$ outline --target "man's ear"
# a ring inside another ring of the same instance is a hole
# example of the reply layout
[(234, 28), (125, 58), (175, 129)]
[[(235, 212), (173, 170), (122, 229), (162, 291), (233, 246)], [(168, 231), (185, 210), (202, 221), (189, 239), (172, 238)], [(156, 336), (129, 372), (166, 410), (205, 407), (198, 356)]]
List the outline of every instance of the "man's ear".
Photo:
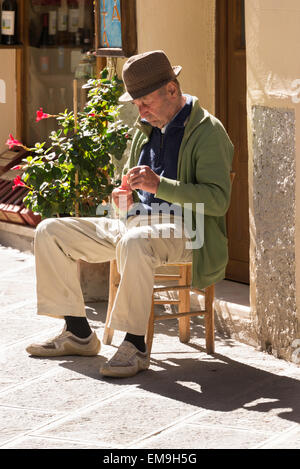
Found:
[(173, 83), (172, 81), (167, 84), (167, 93), (172, 97), (176, 97), (177, 95), (177, 87), (174, 82)]

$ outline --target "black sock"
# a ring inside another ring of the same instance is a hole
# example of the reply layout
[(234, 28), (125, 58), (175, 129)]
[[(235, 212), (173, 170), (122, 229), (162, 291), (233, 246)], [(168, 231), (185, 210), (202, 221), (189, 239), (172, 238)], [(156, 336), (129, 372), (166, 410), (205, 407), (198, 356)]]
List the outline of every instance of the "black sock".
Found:
[(92, 331), (86, 318), (87, 317), (64, 316), (66, 322), (67, 330), (76, 336), (80, 338), (87, 338), (92, 332)]
[(131, 342), (139, 351), (144, 352), (146, 351), (145, 341), (144, 340), (144, 336), (136, 335), (128, 333), (127, 332), (124, 340)]

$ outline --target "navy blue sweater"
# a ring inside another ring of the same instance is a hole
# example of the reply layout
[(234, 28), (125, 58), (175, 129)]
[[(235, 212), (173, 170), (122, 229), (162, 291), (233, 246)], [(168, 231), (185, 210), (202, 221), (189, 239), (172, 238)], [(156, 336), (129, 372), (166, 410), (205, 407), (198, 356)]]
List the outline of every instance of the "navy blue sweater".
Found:
[[(147, 165), (157, 174), (172, 179), (177, 179), (177, 173), (178, 155), (184, 132), (185, 124), (192, 110), (192, 97), (189, 95), (184, 95), (186, 98), (186, 103), (182, 108), (168, 124), (163, 130), (153, 127), (149, 141), (143, 146), (137, 166)], [(152, 208), (150, 204), (166, 202), (155, 197), (155, 195), (142, 190), (137, 190), (142, 208), (141, 213), (149, 213), (157, 210)], [(142, 123), (147, 123), (144, 119)], [(158, 210), (160, 212), (163, 210)]]

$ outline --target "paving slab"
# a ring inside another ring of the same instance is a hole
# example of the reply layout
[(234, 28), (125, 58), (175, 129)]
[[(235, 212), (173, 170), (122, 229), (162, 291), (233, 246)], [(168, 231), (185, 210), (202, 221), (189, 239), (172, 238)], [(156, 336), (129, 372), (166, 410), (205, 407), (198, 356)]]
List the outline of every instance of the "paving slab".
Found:
[(95, 442), (92, 444), (89, 442), (85, 443), (81, 441), (74, 441), (66, 439), (49, 437), (43, 437), (29, 436), (18, 440), (16, 439), (10, 447), (12, 449), (16, 449), (29, 450), (33, 449), (42, 450), (51, 450), (55, 449), (66, 450), (74, 450), (105, 449), (108, 447), (105, 445), (101, 445)]
[[(297, 364), (283, 361), (236, 340), (216, 334), (216, 354), (206, 355), (203, 318), (192, 318), (191, 339), (188, 345), (179, 342), (177, 320), (156, 323), (150, 369), (132, 378), (124, 379), (102, 378), (99, 373), (100, 365), (113, 355), (125, 334), (116, 330), (111, 346), (103, 346), (97, 357), (76, 357), (36, 358), (28, 356), (25, 349), (28, 344), (57, 334), (63, 328), (63, 321), (36, 314), (34, 255), (0, 246), (0, 316), (1, 320), (0, 341), (0, 414), (1, 418), (0, 449), (109, 449), (113, 450), (166, 449), (184, 449), (225, 448), (248, 449), (252, 448), (271, 449), (279, 448), (300, 449), (300, 368)], [(85, 304), (88, 321), (102, 340), (107, 306), (106, 302)]]
[(278, 435), (276, 434), (274, 435), (266, 441), (257, 446), (258, 449), (287, 449), (285, 450), (299, 449), (300, 436), (300, 432), (299, 425), (295, 424), (294, 426), (283, 432)]
[(9, 407), (0, 405), (1, 428), (0, 429), (0, 447), (5, 445), (7, 442), (32, 431), (37, 427), (41, 426), (45, 422), (51, 421), (56, 416), (55, 412), (51, 413), (38, 411), (34, 409), (23, 409), (17, 406)]
[[(199, 426), (186, 424), (175, 428), (170, 429), (162, 434), (149, 440), (144, 442), (145, 448), (162, 449), (166, 448), (173, 449), (217, 449), (248, 449), (257, 446), (265, 436), (262, 432), (255, 432), (248, 429), (242, 429), (217, 425), (207, 426)], [(139, 446), (143, 449), (143, 444)]]
[(102, 442), (110, 447), (115, 447), (132, 446), (143, 437), (154, 434), (178, 420), (193, 414), (196, 410), (194, 406), (183, 402), (176, 402), (175, 406), (173, 399), (158, 395), (157, 394), (150, 396), (148, 392), (143, 390), (137, 389), (132, 386), (130, 388), (121, 390), (115, 397), (102, 402), (87, 411), (78, 411), (76, 418), (71, 417), (48, 428), (38, 433), (41, 436), (57, 436), (70, 439), (74, 441), (83, 439), (83, 428), (84, 430), (84, 440), (93, 442), (98, 441)]

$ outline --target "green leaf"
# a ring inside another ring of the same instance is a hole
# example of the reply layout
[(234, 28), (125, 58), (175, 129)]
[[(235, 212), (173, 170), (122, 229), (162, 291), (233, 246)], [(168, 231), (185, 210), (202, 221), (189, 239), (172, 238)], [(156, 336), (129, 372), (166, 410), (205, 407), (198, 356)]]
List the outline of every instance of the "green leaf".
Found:
[[(100, 79), (89, 79), (84, 87), (88, 90), (88, 100), (83, 111), (78, 113), (76, 133), (74, 135), (74, 112), (66, 110), (56, 118), (60, 129), (50, 132), (49, 139), (52, 144), (47, 146), (44, 142), (35, 144), (31, 155), (25, 159), (23, 180), (33, 189), (24, 197), (24, 204), (33, 211), (41, 213), (42, 218), (54, 216), (58, 213), (65, 215), (74, 214), (74, 206), (76, 199), (79, 203), (81, 215), (95, 216), (96, 207), (110, 194), (117, 182), (113, 183), (114, 173), (114, 167), (111, 160), (111, 155), (117, 158), (121, 158), (128, 142), (124, 135), (130, 130), (119, 120), (119, 110), (118, 99), (123, 90), (123, 83), (116, 77), (108, 79), (108, 70), (103, 70)], [(75, 174), (77, 170), (79, 175), (79, 182), (75, 189)], [(94, 117), (90, 116), (94, 112)]]

